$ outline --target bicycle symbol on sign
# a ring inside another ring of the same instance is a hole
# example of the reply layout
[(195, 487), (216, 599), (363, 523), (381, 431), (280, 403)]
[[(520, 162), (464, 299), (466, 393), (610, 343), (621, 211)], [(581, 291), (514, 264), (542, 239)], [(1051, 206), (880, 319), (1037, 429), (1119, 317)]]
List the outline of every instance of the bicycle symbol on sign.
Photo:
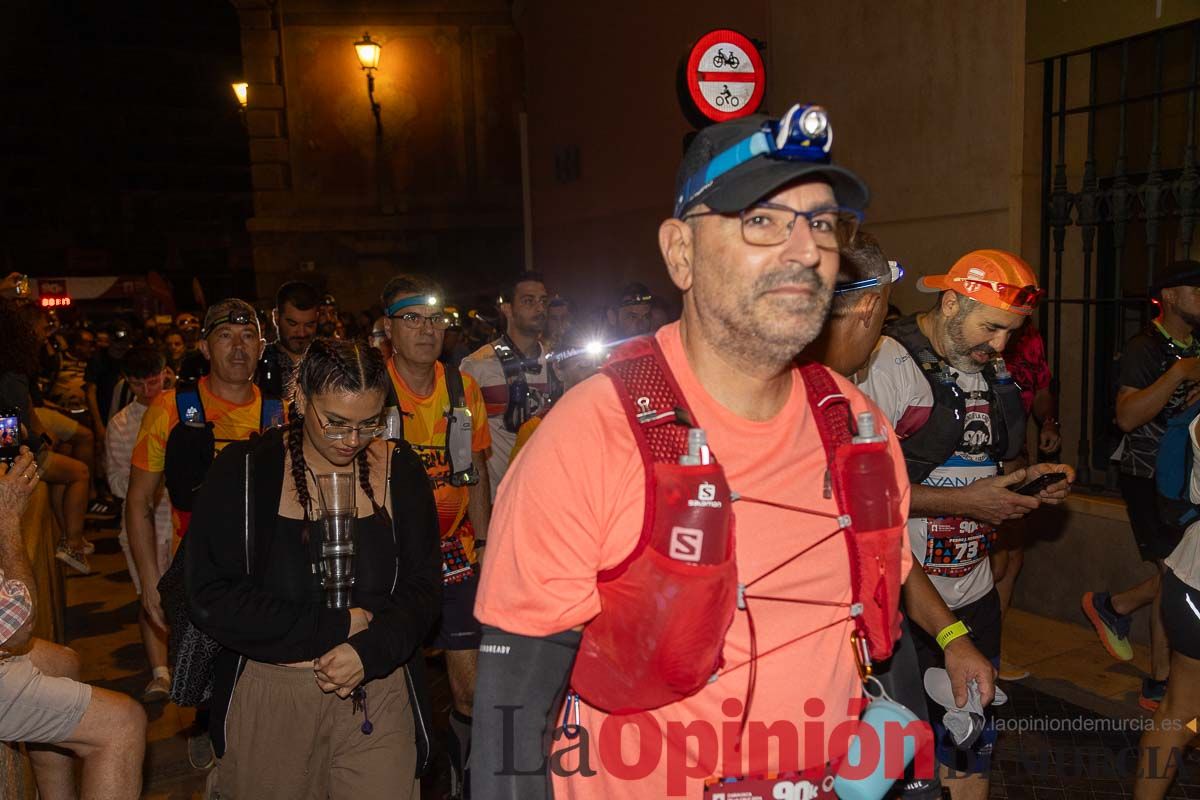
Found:
[(727, 84), (724, 84), (722, 92), (717, 95), (714, 100), (716, 106), (720, 107), (727, 105), (731, 108), (736, 108), (740, 103), (740, 98), (732, 94), (729, 89)]
[(733, 53), (726, 54), (722, 49), (718, 49), (716, 55), (712, 58), (713, 67), (717, 69), (724, 67), (728, 67), (735, 70), (740, 64), (740, 59)]

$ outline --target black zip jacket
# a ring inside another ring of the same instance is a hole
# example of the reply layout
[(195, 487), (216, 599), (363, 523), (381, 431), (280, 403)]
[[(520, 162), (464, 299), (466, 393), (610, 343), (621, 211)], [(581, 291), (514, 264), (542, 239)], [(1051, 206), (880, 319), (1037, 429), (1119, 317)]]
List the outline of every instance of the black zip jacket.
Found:
[[(348, 640), (349, 611), (325, 608), (319, 591), (291, 590), (285, 594), (264, 588), (264, 576), (272, 572), (274, 584), (279, 584), (281, 561), (298, 574), (283, 576), (292, 587), (311, 587), (313, 579), (308, 558), (296, 558), (298, 544), (280, 537), (279, 501), (283, 487), (284, 433), (276, 428), (258, 438), (230, 444), (218, 455), (198, 495), (187, 535), (185, 579), (189, 612), (194, 624), (224, 647), (215, 664), (210, 729), (217, 754), (224, 753), (224, 717), (245, 659), (281, 664), (314, 659), (347, 640), (362, 659), (365, 682), (391, 674), (397, 668), (408, 664), (414, 713), (418, 718), (418, 745), (429, 717), (417, 706), (427, 704), (423, 689), (423, 657), (419, 647), (440, 614), (442, 580), (438, 522), (431, 487), (421, 462), (409, 446), (401, 441), (391, 457), (392, 537), (374, 536), (360, 538), (356, 563), (372, 562), (362, 577), (375, 577), (356, 585), (354, 603), (374, 614), (369, 628)], [(245, 495), (249, 467), (251, 492)]]

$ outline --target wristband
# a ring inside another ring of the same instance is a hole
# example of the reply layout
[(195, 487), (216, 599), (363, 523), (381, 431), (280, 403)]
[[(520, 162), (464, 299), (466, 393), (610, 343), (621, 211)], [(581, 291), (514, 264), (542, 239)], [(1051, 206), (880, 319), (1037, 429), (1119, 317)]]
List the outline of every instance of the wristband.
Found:
[(952, 642), (957, 639), (969, 635), (970, 632), (966, 624), (960, 620), (958, 620), (942, 629), (935, 637), (938, 645), (943, 651)]

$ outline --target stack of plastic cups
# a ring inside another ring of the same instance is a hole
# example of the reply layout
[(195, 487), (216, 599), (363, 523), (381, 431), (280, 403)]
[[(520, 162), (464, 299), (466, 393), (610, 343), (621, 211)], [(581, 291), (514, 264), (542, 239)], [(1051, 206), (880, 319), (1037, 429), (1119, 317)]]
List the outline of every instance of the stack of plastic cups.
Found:
[(355, 582), (354, 571), (355, 542), (354, 529), (357, 514), (356, 503), (356, 489), (353, 473), (328, 473), (317, 476), (319, 503), (317, 521), (321, 535), (321, 551), (320, 567), (323, 588), (326, 592), (326, 605), (330, 608), (350, 608), (352, 591)]

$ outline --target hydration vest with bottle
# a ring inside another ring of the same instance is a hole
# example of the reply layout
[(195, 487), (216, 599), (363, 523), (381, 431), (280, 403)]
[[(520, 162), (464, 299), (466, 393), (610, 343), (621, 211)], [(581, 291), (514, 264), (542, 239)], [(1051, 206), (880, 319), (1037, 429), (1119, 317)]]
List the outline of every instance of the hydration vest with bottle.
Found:
[[(735, 499), (720, 463), (709, 450), (701, 421), (694, 417), (654, 337), (643, 337), (622, 345), (602, 370), (615, 384), (642, 459), (646, 484), (642, 532), (632, 552), (618, 565), (597, 575), (602, 611), (585, 626), (570, 680), (571, 690), (593, 707), (616, 714), (659, 708), (697, 693), (722, 669), (724, 639), (738, 609), (747, 609), (735, 559), (735, 521), (731, 506)], [(827, 456), (826, 497), (836, 498), (840, 517), (834, 522), (826, 514), (817, 516), (844, 534), (850, 567), (853, 601), (848, 614), (855, 628), (856, 658), (867, 661), (888, 658), (899, 632), (900, 563), (904, 520), (900, 513), (900, 493), (885, 438), (877, 434), (873, 420), (862, 419), (855, 442), (849, 404), (823, 366), (808, 363), (800, 368)]]
[[(921, 428), (901, 441), (910, 481), (915, 484), (921, 482), (953, 455), (962, 440), (966, 419), (966, 394), (957, 383), (956, 376), (948, 363), (938, 356), (929, 340), (920, 330), (915, 314), (894, 321), (884, 329), (884, 333), (899, 342), (912, 357), (932, 389), (933, 403), (929, 419)], [(996, 461), (1008, 461), (1018, 456), (1024, 446), (1026, 417), (1020, 397), (1020, 388), (1013, 380), (1002, 359), (998, 357), (985, 367), (983, 373), (988, 386), (988, 395), (991, 437), (988, 453)]]
[[(473, 460), (472, 441), (475, 422), (466, 401), (462, 376), (458, 368), (450, 364), (443, 364), (450, 406), (446, 409), (447, 428), (444, 448), (449, 470), (449, 484), (456, 487), (475, 485), (479, 482), (479, 476)], [(384, 411), (386, 429), (385, 438), (391, 441), (405, 440), (402, 415), (394, 387), (390, 387)]]

